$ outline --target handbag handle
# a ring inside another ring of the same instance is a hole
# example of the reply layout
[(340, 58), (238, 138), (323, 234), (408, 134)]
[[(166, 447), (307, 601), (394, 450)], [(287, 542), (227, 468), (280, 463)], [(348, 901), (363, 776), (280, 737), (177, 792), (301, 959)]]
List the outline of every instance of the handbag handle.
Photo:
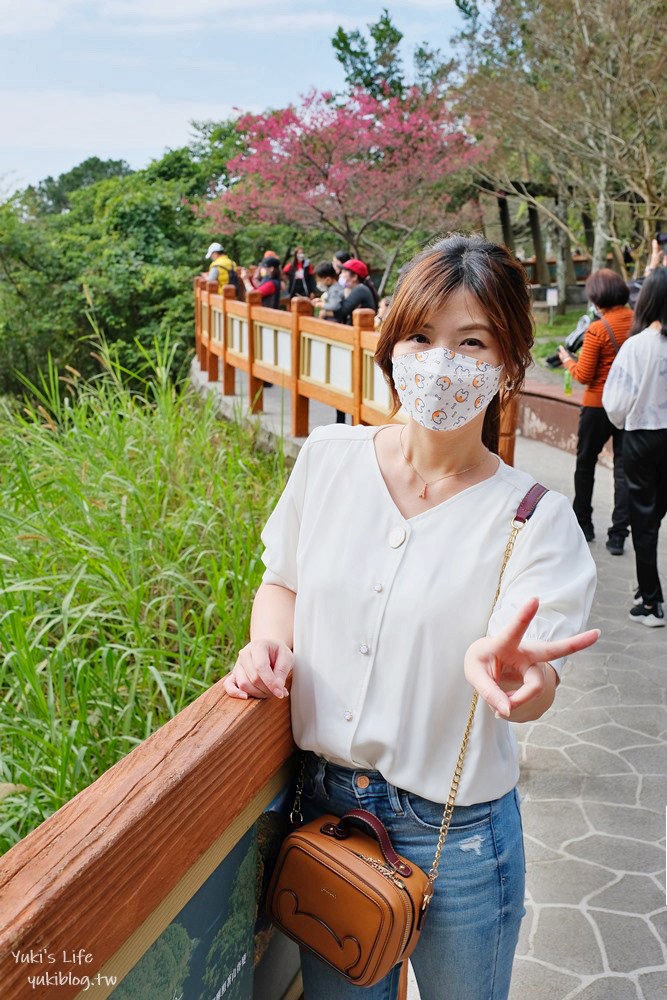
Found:
[(321, 826), (321, 833), (340, 839), (344, 839), (350, 835), (352, 822), (355, 820), (365, 825), (378, 842), (387, 863), (402, 876), (409, 877), (412, 873), (412, 868), (404, 862), (394, 849), (385, 826), (379, 819), (367, 810), (359, 809), (353, 809), (345, 813), (336, 824), (329, 822)]

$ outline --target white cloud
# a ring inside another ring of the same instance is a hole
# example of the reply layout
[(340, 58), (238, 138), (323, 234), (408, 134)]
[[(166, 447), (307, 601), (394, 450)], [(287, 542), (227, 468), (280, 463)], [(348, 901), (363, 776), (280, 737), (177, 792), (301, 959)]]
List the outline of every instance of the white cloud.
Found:
[[(304, 0), (283, 0), (280, 8), (265, 16), (267, 0), (244, 0), (241, 7), (232, 6), (226, 10), (222, 0), (99, 0), (94, 9), (95, 17), (108, 29), (145, 36), (197, 31), (208, 25), (215, 31), (253, 33), (305, 32), (311, 30), (336, 28), (340, 24), (351, 29), (359, 24), (359, 15), (348, 15), (338, 12), (327, 3)], [(24, 34), (49, 30), (77, 19), (78, 26), (91, 26), (91, 8), (85, 0), (0, 0), (0, 34)]]
[(0, 133), (3, 137), (4, 157), (9, 160), (12, 148), (23, 151), (62, 151), (80, 149), (83, 144), (98, 156), (128, 156), (135, 150), (154, 148), (157, 156), (167, 146), (175, 147), (188, 142), (191, 120), (222, 119), (235, 114), (231, 105), (210, 101), (168, 100), (149, 94), (133, 94), (115, 92), (93, 95), (75, 92), (55, 91), (14, 92), (0, 90)]
[[(244, 13), (226, 13), (224, 20), (224, 30), (231, 36), (297, 34), (321, 30), (336, 30), (339, 25), (348, 30), (358, 27), (360, 22), (356, 16), (338, 14), (334, 11), (298, 10), (291, 12), (283, 10), (272, 13), (270, 17), (253, 17), (248, 4), (244, 2)], [(207, 22), (219, 16), (219, 7), (217, 14), (204, 16), (204, 8), (209, 0), (199, 0), (195, 13), (178, 10), (174, 7), (151, 18), (144, 18), (144, 9), (153, 0), (147, 0), (138, 7), (128, 7), (124, 17), (110, 22), (112, 29), (126, 35), (156, 36), (198, 32), (206, 26)], [(265, 5), (258, 2), (258, 7)]]
[(0, 34), (23, 34), (28, 32), (49, 30), (75, 12), (77, 7), (84, 8), (84, 0), (0, 0)]

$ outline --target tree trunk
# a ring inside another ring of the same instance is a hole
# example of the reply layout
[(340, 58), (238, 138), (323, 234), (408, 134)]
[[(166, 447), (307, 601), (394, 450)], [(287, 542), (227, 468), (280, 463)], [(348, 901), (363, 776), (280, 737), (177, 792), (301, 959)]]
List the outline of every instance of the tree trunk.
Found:
[(607, 208), (607, 165), (604, 160), (600, 165), (598, 176), (598, 197), (594, 225), (594, 245), (592, 255), (592, 272), (606, 266), (607, 248), (608, 241), (607, 236), (608, 223)]
[(592, 255), (594, 247), (594, 236), (593, 221), (588, 211), (582, 209), (581, 216), (586, 247), (589, 253)]
[(537, 284), (544, 285), (549, 285), (550, 281), (548, 269), (542, 236), (538, 210), (535, 206), (528, 204), (528, 210), (529, 222), (535, 257), (535, 280)]
[(570, 240), (568, 234), (564, 228), (567, 218), (567, 201), (565, 188), (559, 184), (559, 190), (555, 200), (554, 214), (562, 225), (557, 225), (555, 234), (556, 242), (556, 270), (559, 305), (555, 308), (558, 314), (563, 314), (566, 309), (566, 298), (569, 272), (573, 267), (571, 257)]
[(503, 243), (512, 251), (514, 251), (514, 245), (508, 201), (505, 195), (499, 194), (497, 198), (502, 233)]

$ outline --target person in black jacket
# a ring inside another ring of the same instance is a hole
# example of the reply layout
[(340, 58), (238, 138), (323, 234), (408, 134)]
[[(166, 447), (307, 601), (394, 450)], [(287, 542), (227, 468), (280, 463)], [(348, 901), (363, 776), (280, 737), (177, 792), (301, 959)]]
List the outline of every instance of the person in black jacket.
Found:
[(338, 322), (352, 325), (352, 312), (358, 308), (368, 308), (376, 312), (378, 308), (378, 297), (374, 286), (369, 277), (369, 271), (367, 265), (359, 259), (351, 258), (343, 265), (341, 273), (344, 279), (347, 293), (342, 305), (334, 313), (334, 319)]
[(313, 266), (306, 256), (302, 247), (296, 247), (292, 260), (287, 263), (283, 269), (283, 276), (287, 282), (287, 290), (290, 299), (299, 296), (314, 298), (317, 293), (316, 281)]
[(257, 274), (254, 280), (250, 278), (247, 269), (243, 268), (238, 270), (247, 292), (258, 291), (262, 294), (262, 306), (276, 309), (280, 308), (281, 296), (281, 274), (280, 261), (274, 257), (265, 257), (260, 264)]

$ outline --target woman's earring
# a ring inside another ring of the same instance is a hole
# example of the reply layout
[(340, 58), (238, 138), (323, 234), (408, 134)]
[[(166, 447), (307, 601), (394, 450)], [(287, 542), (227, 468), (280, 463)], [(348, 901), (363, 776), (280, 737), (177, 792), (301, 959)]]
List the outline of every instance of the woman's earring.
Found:
[(507, 376), (504, 385), (503, 389), (507, 392), (511, 391), (513, 385), (509, 376)]

